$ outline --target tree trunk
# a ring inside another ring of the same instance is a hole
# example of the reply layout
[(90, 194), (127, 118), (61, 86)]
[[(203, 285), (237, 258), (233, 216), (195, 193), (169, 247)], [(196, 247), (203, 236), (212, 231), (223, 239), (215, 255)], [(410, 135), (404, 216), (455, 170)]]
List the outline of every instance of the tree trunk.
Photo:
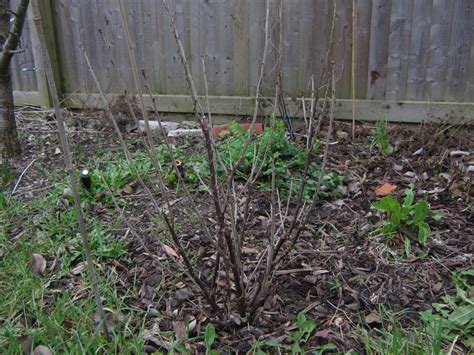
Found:
[(14, 112), (14, 107), (11, 74), (10, 68), (9, 67), (5, 70), (0, 71), (0, 158), (10, 158), (19, 155), (21, 151), (17, 133)]

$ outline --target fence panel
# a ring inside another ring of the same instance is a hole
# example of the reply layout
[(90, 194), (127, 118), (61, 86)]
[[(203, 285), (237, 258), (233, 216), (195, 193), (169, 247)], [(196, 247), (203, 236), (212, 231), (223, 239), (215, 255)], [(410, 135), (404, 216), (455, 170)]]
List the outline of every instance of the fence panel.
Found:
[[(374, 100), (374, 107), (383, 107), (389, 111), (394, 102), (421, 102), (439, 109), (435, 116), (442, 116), (447, 113), (440, 102), (458, 103), (469, 106), (474, 99), (474, 4), (469, 0), (357, 0), (355, 48), (352, 43), (352, 0), (337, 0), (333, 48), (338, 73), (337, 94), (342, 103), (351, 97), (351, 56), (355, 49), (355, 95), (358, 100)], [(170, 2), (199, 93), (204, 94), (201, 57), (205, 59), (211, 96), (244, 98), (253, 97), (257, 83), (264, 42), (265, 0), (176, 0)], [(111, 94), (122, 94), (124, 83), (128, 92), (135, 93), (119, 10), (115, 0), (51, 0), (51, 17), (62, 90), (71, 103), (77, 106), (79, 97), (86, 107), (97, 99), (89, 100), (96, 92), (80, 48), (82, 44), (89, 56), (104, 89)], [(283, 0), (283, 89), (287, 97), (309, 96), (308, 82), (312, 74), (317, 80), (321, 75), (324, 59), (330, 45), (331, 18), (334, 10), (332, 0)], [(160, 1), (144, 1), (124, 0), (139, 69), (146, 72), (152, 91), (158, 95), (172, 95), (174, 104), (180, 106), (180, 97), (187, 94), (187, 88), (168, 17)], [(34, 68), (34, 57), (28, 46), (29, 31), (26, 27), (22, 42), (27, 50), (16, 57), (13, 68), (15, 90), (38, 91), (37, 78), (28, 68)], [(264, 95), (272, 97), (278, 35), (275, 24), (277, 1), (271, 1), (270, 47), (262, 90)], [(111, 60), (117, 65), (118, 73), (114, 70)], [(419, 111), (426, 114), (426, 106)]]

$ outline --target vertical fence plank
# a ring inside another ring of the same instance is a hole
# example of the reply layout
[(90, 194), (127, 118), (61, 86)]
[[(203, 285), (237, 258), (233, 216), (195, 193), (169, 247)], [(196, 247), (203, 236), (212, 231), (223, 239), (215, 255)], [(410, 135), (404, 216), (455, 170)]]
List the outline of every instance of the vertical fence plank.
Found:
[(351, 51), (352, 15), (352, 0), (345, 0), (337, 2), (335, 30), (334, 47), (334, 55), (337, 75), (336, 90), (338, 97), (343, 98), (350, 98), (351, 86)]
[(409, 66), (408, 73), (406, 98), (413, 100), (424, 100), (424, 92), (426, 72), (427, 57), (429, 45), (431, 16), (432, 0), (418, 0), (413, 2), (413, 17), (410, 43)]
[(357, 0), (356, 3), (357, 9), (356, 14), (357, 18), (356, 39), (355, 50), (356, 48), (355, 59), (356, 63), (355, 68), (355, 74), (356, 78), (355, 87), (355, 95), (356, 99), (367, 99), (368, 77), (369, 49), (371, 29), (372, 0)]
[(450, 31), (450, 24), (452, 20), (452, 14), (454, 2), (443, 0), (433, 0), (429, 46), (427, 57), (426, 71), (425, 92), (427, 100), (432, 101), (438, 101), (443, 100), (444, 94), (444, 89), (446, 84), (447, 60), (449, 47)]
[(451, 100), (455, 101), (463, 99), (467, 81), (467, 75), (469, 62), (471, 34), (473, 24), (469, 22), (474, 4), (469, 0), (459, 0), (454, 2), (453, 18), (451, 32), (448, 60), (447, 83), (449, 84), (445, 87), (444, 98), (447, 100)]
[(387, 66), (388, 49), (390, 26), (391, 0), (373, 0), (372, 5), (371, 30), (370, 35), (369, 61), (368, 76), (368, 99), (380, 99), (385, 97), (385, 89)]
[(408, 60), (410, 45), (410, 38), (412, 22), (412, 18), (413, 0), (400, 0), (392, 2), (391, 18), (390, 25), (389, 45), (387, 67), (386, 92), (386, 99), (399, 100), (404, 98), (406, 93), (406, 85), (408, 73)]
[[(471, 41), (469, 68), (467, 78), (468, 78), (466, 87), (466, 91), (465, 96), (463, 101), (466, 102), (473, 102), (474, 100), (474, 26), (472, 26), (471, 31)], [(471, 10), (471, 17), (470, 24), (474, 23), (474, 11)]]
[(314, 25), (312, 29), (312, 34), (313, 42), (312, 47), (315, 48), (314, 57), (315, 57), (313, 70), (316, 88), (320, 84), (326, 55), (329, 48), (329, 41), (332, 17), (333, 13), (333, 1), (329, 0), (323, 0), (321, 1), (314, 1), (312, 5), (312, 11), (314, 14)]
[(234, 0), (232, 6), (233, 41), (233, 52), (232, 56), (234, 65), (233, 82), (233, 87), (235, 95), (242, 96), (249, 96), (249, 89), (248, 85), (249, 81), (249, 63), (248, 59), (249, 55), (249, 0)]

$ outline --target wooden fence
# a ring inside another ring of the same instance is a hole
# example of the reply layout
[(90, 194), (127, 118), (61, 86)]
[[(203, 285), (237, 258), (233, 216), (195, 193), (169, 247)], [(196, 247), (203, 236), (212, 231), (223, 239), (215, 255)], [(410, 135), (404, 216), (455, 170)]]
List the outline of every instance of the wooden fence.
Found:
[[(355, 81), (356, 115), (358, 119), (375, 120), (386, 114), (389, 119), (408, 122), (440, 118), (474, 117), (474, 1), (467, 0), (356, 0), (356, 21), (355, 46), (352, 42), (352, 0), (336, 0), (334, 53), (338, 75), (336, 92), (339, 99), (337, 117), (351, 118), (352, 50), (355, 58)], [(204, 93), (201, 56), (205, 58), (207, 68), (212, 110), (216, 113), (244, 115), (251, 113), (264, 41), (265, 0), (170, 0), (199, 92)], [(124, 92), (123, 82), (129, 93), (134, 91), (130, 64), (116, 0), (41, 0), (42, 15), (58, 83), (67, 105), (74, 107), (97, 107), (99, 100), (80, 47), (81, 43), (89, 56), (101, 83), (111, 99)], [(169, 21), (160, 1), (125, 1), (139, 69), (145, 71), (161, 111), (190, 112), (192, 107)], [(297, 115), (301, 96), (309, 96), (308, 85), (311, 75), (320, 78), (323, 59), (328, 49), (333, 7), (333, 0), (283, 0), (283, 88), (293, 114)], [(26, 52), (15, 56), (13, 69), (15, 96), (20, 103), (49, 104), (42, 68), (34, 47), (35, 34), (31, 27), (25, 30), (22, 42)], [(262, 94), (272, 97), (273, 93), (273, 72), (276, 60), (275, 49), (271, 45)], [(275, 23), (277, 1), (271, 1), (271, 24)], [(272, 44), (278, 45), (278, 33), (272, 24)], [(119, 73), (114, 70), (111, 60), (116, 63)]]

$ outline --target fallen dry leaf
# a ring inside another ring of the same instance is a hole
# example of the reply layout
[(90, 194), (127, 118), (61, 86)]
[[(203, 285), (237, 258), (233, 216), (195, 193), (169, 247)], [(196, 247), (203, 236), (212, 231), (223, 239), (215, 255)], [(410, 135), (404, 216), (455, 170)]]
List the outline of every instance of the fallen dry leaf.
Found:
[(178, 255), (174, 249), (166, 245), (167, 244), (162, 244), (162, 246), (165, 252), (170, 256), (178, 258)]
[(48, 347), (41, 345), (39, 345), (34, 349), (33, 354), (34, 355), (53, 355), (53, 353)]
[(373, 312), (372, 312), (365, 316), (365, 320), (367, 324), (381, 324), (380, 317), (377, 313)]
[(31, 267), (30, 270), (31, 274), (32, 274), (36, 276), (42, 276), (46, 268), (46, 262), (45, 258), (41, 255), (39, 254), (33, 254), (32, 257)]
[(315, 333), (315, 335), (316, 337), (326, 339), (328, 336), (330, 332), (330, 329), (322, 329), (324, 330), (320, 330)]
[(375, 191), (376, 196), (380, 196), (379, 197), (390, 195), (397, 187), (398, 186), (388, 183), (384, 183), (382, 186), (378, 187)]
[(175, 333), (175, 337), (177, 340), (184, 339), (187, 335), (186, 329), (186, 325), (184, 321), (173, 321), (172, 324), (173, 324), (173, 328)]
[(83, 262), (79, 262), (71, 271), (71, 273), (76, 276), (80, 274), (84, 269), (85, 267), (85, 263)]
[(133, 188), (128, 184), (127, 183), (124, 187), (123, 185), (122, 191), (127, 194), (131, 194), (133, 192)]

